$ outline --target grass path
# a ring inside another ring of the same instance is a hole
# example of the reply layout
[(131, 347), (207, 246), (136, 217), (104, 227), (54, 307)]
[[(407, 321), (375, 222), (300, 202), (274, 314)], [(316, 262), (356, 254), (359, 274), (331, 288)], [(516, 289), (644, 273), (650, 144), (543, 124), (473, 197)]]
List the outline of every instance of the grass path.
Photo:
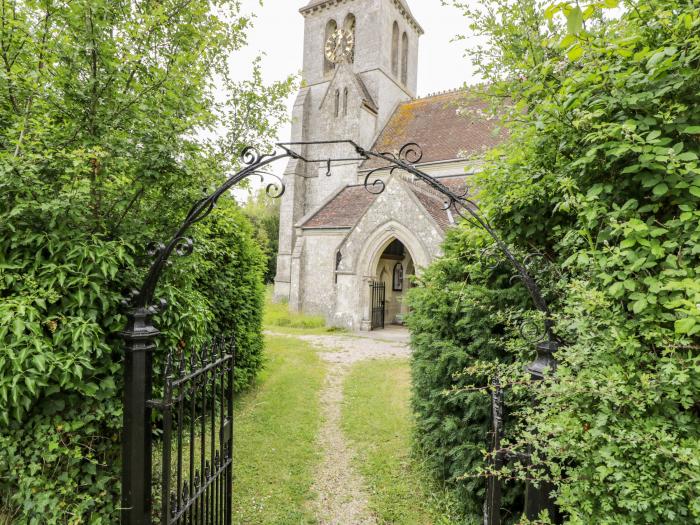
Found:
[(356, 463), (370, 490), (370, 508), (375, 514), (379, 524), (423, 525), (456, 523), (449, 515), (449, 502), (443, 492), (429, 481), (420, 464), (411, 454), (410, 371), (407, 359), (392, 359), (361, 362), (354, 366), (345, 383), (345, 400), (342, 413), (343, 429), (357, 453)]
[(238, 399), (235, 408), (234, 523), (241, 525), (440, 525), (456, 523), (447, 517), (445, 498), (429, 482), (411, 452), (410, 377), (408, 363), (409, 350), (404, 338), (384, 340), (376, 333), (371, 336), (331, 332), (324, 328), (322, 319), (287, 314), (285, 305), (268, 304), (266, 350), (268, 363), (255, 388)]
[(243, 525), (304, 524), (317, 522), (307, 505), (316, 465), (320, 459), (315, 443), (320, 423), (319, 391), (322, 387), (325, 369), (316, 352), (307, 344), (296, 339), (268, 336), (266, 348), (268, 363), (257, 387), (239, 399), (235, 408), (234, 523)]

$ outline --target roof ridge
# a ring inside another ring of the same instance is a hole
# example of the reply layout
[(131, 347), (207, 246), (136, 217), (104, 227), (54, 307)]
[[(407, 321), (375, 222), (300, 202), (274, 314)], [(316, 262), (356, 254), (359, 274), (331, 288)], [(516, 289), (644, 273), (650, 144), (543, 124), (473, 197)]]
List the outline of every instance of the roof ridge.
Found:
[(462, 87), (429, 93), (423, 96), (413, 98), (409, 103), (412, 102), (445, 95), (452, 94), (460, 92), (468, 93), (471, 89), (470, 87), (466, 87)]
[(433, 197), (440, 200), (444, 200), (444, 196), (436, 189), (431, 187), (426, 183), (407, 172), (401, 171), (397, 171), (398, 175), (406, 182), (410, 184), (415, 187), (415, 189), (419, 191), (427, 196)]

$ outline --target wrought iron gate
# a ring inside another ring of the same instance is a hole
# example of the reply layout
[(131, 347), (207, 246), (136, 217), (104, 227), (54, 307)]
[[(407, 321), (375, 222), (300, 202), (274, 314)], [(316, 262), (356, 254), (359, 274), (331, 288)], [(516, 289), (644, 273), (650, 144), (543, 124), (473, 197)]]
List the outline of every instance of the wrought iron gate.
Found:
[(385, 310), (386, 300), (385, 302), (386, 286), (384, 282), (372, 282), (371, 285), (372, 304), (371, 311), (371, 328), (372, 330), (385, 328)]
[(232, 443), (233, 411), (233, 385), (235, 342), (220, 339), (198, 351), (191, 352), (188, 359), (182, 351), (179, 356), (169, 353), (166, 366), (163, 399), (148, 402), (152, 407), (161, 412), (163, 420), (163, 434), (160, 458), (161, 464), (160, 508), (158, 513), (161, 525), (182, 524), (205, 524), (230, 525), (232, 517), (233, 448)]
[[(420, 145), (408, 143), (395, 154), (366, 150), (350, 140), (278, 143), (281, 153), (262, 155), (251, 148), (244, 149), (241, 155), (242, 169), (209, 195), (195, 203), (168, 243), (149, 246), (149, 250), (155, 258), (140, 289), (134, 291), (124, 303), (127, 308), (127, 324), (121, 335), (124, 341), (124, 424), (122, 440), (122, 493), (121, 520), (123, 525), (151, 525), (154, 499), (152, 492), (152, 409), (161, 411), (163, 418), (163, 446), (160, 512), (163, 525), (176, 523), (227, 524), (231, 522), (232, 446), (232, 399), (233, 348), (219, 343), (215, 353), (204, 350), (197, 356), (171, 358), (165, 381), (165, 394), (162, 400), (152, 401), (153, 355), (159, 333), (152, 319), (166, 306), (165, 301), (156, 299), (155, 292), (162, 274), (173, 254), (187, 255), (193, 252), (193, 241), (185, 236), (191, 227), (211, 214), (218, 200), (240, 182), (252, 176), (273, 176), (280, 183), (267, 186), (269, 196), (280, 197), (285, 190), (281, 179), (265, 170), (267, 166), (279, 160), (291, 158), (302, 162), (325, 165), (330, 177), (332, 162), (365, 161), (372, 159), (384, 164), (366, 173), (364, 187), (372, 194), (379, 195), (387, 188), (384, 180), (376, 174), (403, 170), (447, 198), (446, 208), (483, 229), (492, 237), (495, 246), (514, 269), (528, 291), (534, 305), (543, 315), (544, 339), (536, 346), (537, 356), (526, 368), (534, 380), (541, 380), (556, 369), (555, 354), (561, 344), (553, 331), (552, 315), (540, 288), (527, 267), (527, 260), (520, 261), (480, 212), (468, 192), (458, 194), (415, 166), (423, 159)], [(548, 484), (528, 481), (525, 499), (525, 515), (532, 520), (545, 510), (557, 524), (560, 520)], [(371, 282), (371, 329), (383, 328), (385, 324), (385, 283)], [(500, 525), (501, 483), (494, 478), (489, 484), (484, 520), (487, 525)], [(492, 451), (498, 452), (503, 430), (503, 403), (501, 385), (494, 385)], [(348, 147), (351, 152), (333, 157), (313, 157), (307, 152), (313, 147), (334, 148)], [(497, 468), (506, 458), (496, 452), (492, 466)], [(183, 452), (185, 442), (190, 445), (186, 456)], [(210, 441), (205, 437), (210, 429)]]

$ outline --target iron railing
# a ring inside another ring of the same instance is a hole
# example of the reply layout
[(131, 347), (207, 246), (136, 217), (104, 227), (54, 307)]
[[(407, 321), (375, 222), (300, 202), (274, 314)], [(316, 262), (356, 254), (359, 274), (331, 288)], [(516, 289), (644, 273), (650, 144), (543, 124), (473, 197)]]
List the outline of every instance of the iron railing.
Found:
[(386, 284), (382, 282), (373, 282), (370, 283), (371, 297), (371, 329), (373, 330), (385, 328), (386, 307)]
[(167, 357), (163, 399), (148, 402), (152, 407), (161, 413), (163, 424), (161, 451), (160, 525), (191, 524), (209, 524), (230, 525), (232, 517), (233, 447), (233, 389), (235, 358), (235, 342), (218, 339), (213, 344), (204, 346), (200, 352), (192, 351), (188, 359), (182, 350), (177, 357), (173, 351)]

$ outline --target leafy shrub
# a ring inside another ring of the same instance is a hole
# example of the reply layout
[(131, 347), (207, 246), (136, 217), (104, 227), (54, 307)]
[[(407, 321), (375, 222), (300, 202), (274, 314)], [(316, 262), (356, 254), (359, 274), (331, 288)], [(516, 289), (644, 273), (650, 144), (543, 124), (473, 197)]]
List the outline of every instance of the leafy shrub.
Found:
[[(466, 223), (446, 243), (447, 262), (440, 262), (425, 275), (423, 287), (412, 294), (416, 335), (416, 400), (419, 420), (435, 423), (418, 426), (422, 443), (451, 433), (435, 430), (453, 401), (458, 416), (478, 414), (482, 401), (467, 396), (497, 371), (514, 395), (507, 447), (521, 452), (531, 445), (537, 468), (529, 470), (516, 463), (499, 472), (505, 477), (547, 479), (555, 484), (554, 494), (568, 524), (700, 523), (698, 489), (700, 438), (700, 354), (699, 218), (700, 180), (700, 96), (696, 88), (700, 79), (700, 19), (694, 3), (670, 0), (626, 4), (619, 17), (601, 16), (601, 10), (618, 2), (592, 2), (589, 8), (567, 3), (514, 2), (493, 0), (482, 11), (465, 8), (489, 44), (474, 55), (496, 101), (508, 97), (513, 106), (505, 109), (512, 137), (492, 155), (476, 181), (482, 210), (504, 239), (520, 253), (539, 252), (545, 262), (533, 269), (555, 313), (556, 331), (564, 344), (557, 354), (559, 368), (541, 386), (524, 386), (522, 367), (532, 359), (532, 345), (518, 333), (518, 324), (533, 317), (523, 285), (499, 280), (501, 269), (484, 273), (476, 256), (483, 247), (483, 235)], [(470, 346), (471, 336), (490, 324), (477, 314), (482, 310), (501, 323), (498, 343), (508, 358), (492, 355), (490, 345)], [(421, 360), (444, 358), (429, 345), (457, 354), (469, 365), (460, 372)], [(460, 428), (454, 441), (476, 447), (479, 440)], [(484, 467), (464, 465), (466, 480), (484, 473)], [(453, 447), (444, 447), (436, 461), (453, 462)], [(521, 402), (527, 390), (537, 399), (537, 410)], [(460, 312), (461, 297), (470, 302), (476, 313)], [(431, 305), (429, 291), (443, 298), (447, 306)], [(479, 500), (467, 494), (467, 507), (476, 510)], [(496, 298), (505, 292), (515, 296), (507, 305)], [(456, 390), (438, 398), (439, 392), (456, 386)], [(518, 514), (517, 501), (509, 509)], [(477, 417), (466, 422), (483, 424)]]
[[(485, 496), (485, 485), (483, 477), (464, 475), (484, 469), (484, 449), (489, 447), (488, 434), (491, 430), (491, 401), (482, 388), (488, 384), (489, 376), (472, 371), (465, 373), (477, 360), (510, 363), (523, 356), (517, 352), (509, 352), (507, 327), (511, 316), (527, 306), (526, 297), (509, 285), (510, 275), (503, 269), (492, 272), (488, 261), (480, 256), (476, 246), (484, 246), (486, 240), (481, 232), (467, 231), (451, 231), (445, 244), (445, 255), (427, 269), (409, 295), (411, 310), (407, 323), (411, 331), (413, 386), (413, 406), (416, 417), (416, 442), (435, 476), (457, 494), (462, 506), (462, 513), (469, 523), (483, 523), (483, 504)], [(522, 509), (522, 487), (514, 483), (505, 494), (510, 506)], [(510, 396), (509, 403), (513, 405), (520, 402)], [(482, 283), (476, 284), (481, 276)]]
[[(263, 87), (256, 68), (253, 81), (238, 84), (222, 79), (228, 100), (214, 104), (213, 73), (223, 72), (230, 53), (243, 43), (248, 19), (239, 13), (236, 1), (157, 2), (97, 0), (63, 3), (16, 0), (0, 11), (7, 68), (0, 78), (0, 307), (0, 506), (8, 509), (19, 523), (113, 523), (118, 520), (123, 346), (116, 334), (126, 322), (120, 304), (125, 292), (139, 285), (151, 260), (144, 249), (150, 241), (167, 240), (201, 193), (222, 183), (226, 172), (234, 169), (241, 140), (253, 135), (262, 144), (275, 132), (292, 80)], [(218, 334), (235, 332), (239, 342), (237, 388), (248, 386), (261, 364), (261, 311), (265, 257), (253, 239), (250, 225), (229, 196), (222, 198), (216, 211), (191, 232), (196, 241), (194, 255), (172, 262), (157, 293), (171, 305), (155, 322), (163, 333), (154, 356), (159, 370), (164, 352), (178, 345), (195, 346)], [(203, 127), (213, 127), (225, 120), (229, 133), (216, 144), (206, 144), (194, 139)], [(236, 120), (238, 106), (254, 98), (264, 117), (247, 123)]]

